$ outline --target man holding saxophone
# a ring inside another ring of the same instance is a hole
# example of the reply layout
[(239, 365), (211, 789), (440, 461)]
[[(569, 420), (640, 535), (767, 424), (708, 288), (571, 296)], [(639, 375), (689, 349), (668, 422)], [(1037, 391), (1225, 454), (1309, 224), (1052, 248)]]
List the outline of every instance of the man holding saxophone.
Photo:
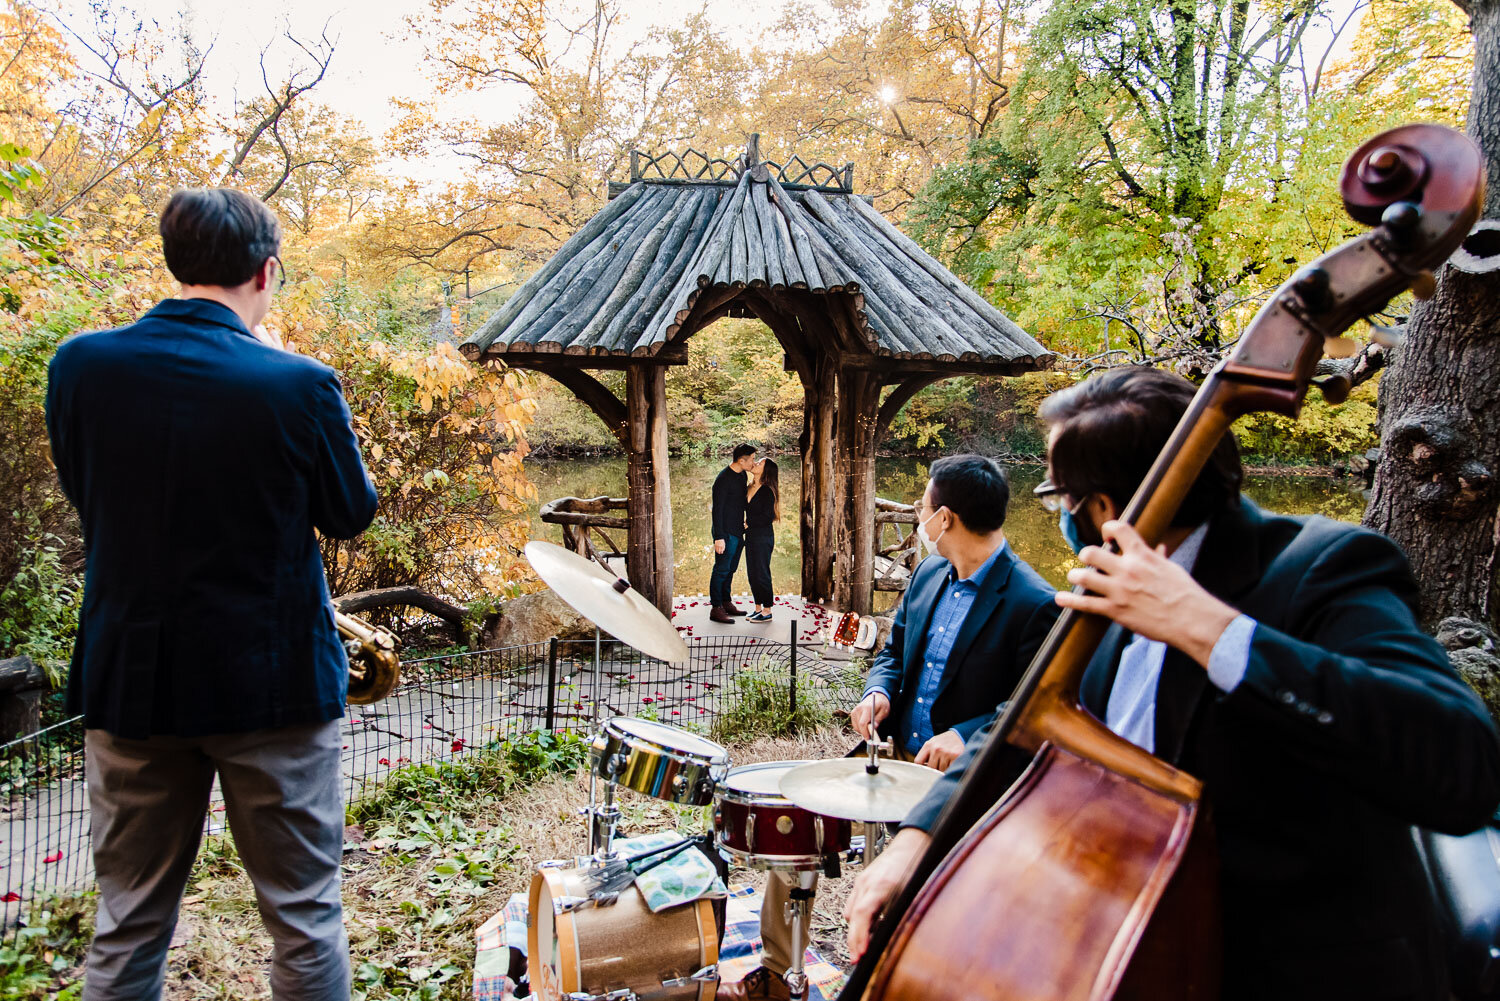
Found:
[(96, 935), (87, 960), (85, 1001), (158, 998), (182, 892), (198, 848), (212, 784), (218, 776), (230, 827), (275, 947), (270, 979), (274, 999), (348, 1001), (351, 982), (340, 900), (343, 807), (339, 780), (340, 736), (348, 662), (335, 628), (314, 529), (339, 539), (355, 536), (371, 522), (378, 501), (362, 464), (337, 375), (324, 364), (271, 346), (259, 326), (284, 275), (279, 261), (280, 223), (260, 201), (230, 188), (177, 191), (162, 212), (160, 227), (166, 264), (183, 288), (129, 327), (77, 336), (60, 347), (50, 367), (46, 417), (61, 484), (79, 510), (87, 551), (85, 595), (68, 687), (68, 710), (85, 715), (88, 778), (99, 900)]

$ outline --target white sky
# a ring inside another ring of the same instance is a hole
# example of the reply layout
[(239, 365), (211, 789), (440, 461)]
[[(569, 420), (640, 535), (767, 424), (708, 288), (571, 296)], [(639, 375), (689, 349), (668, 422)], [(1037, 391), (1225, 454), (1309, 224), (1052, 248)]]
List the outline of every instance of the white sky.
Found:
[[(377, 137), (397, 119), (391, 100), (432, 97), (422, 63), (422, 42), (409, 36), (405, 21), (411, 15), (431, 15), (423, 0), (126, 0), (111, 7), (127, 7), (168, 28), (185, 16), (200, 47), (214, 44), (207, 72), (207, 92), (228, 108), (237, 95), (243, 100), (262, 92), (258, 60), (261, 49), (271, 42), (273, 57), (287, 58), (295, 51), (281, 35), (288, 28), (302, 39), (316, 39), (324, 24), (329, 22), (329, 34), (340, 42), (328, 75), (308, 97), (364, 121)], [(748, 45), (790, 5), (792, 0), (759, 0), (735, 10), (719, 4), (711, 8), (712, 19), (732, 37)], [(687, 0), (631, 0), (624, 29), (640, 33), (653, 26), (669, 24), (697, 10), (701, 4)]]
[[(316, 39), (326, 21), (339, 46), (328, 74), (308, 98), (362, 121), (377, 139), (398, 119), (392, 100), (433, 98), (423, 65), (422, 42), (408, 37), (407, 16), (430, 13), (424, 0), (123, 0), (109, 5), (113, 10), (130, 9), (174, 32), (180, 18), (185, 18), (199, 47), (214, 46), (205, 74), (205, 89), (222, 113), (229, 113), (237, 102), (262, 94), (258, 57), (262, 49), (271, 44), (270, 67), (284, 71), (288, 61), (297, 52), (281, 35), (288, 29), (303, 39)], [(749, 48), (795, 0), (742, 0), (728, 4), (709, 4), (709, 15), (730, 39)], [(668, 25), (698, 10), (703, 0), (630, 0), (624, 29), (615, 39), (622, 43), (656, 25)], [(521, 97), (514, 90), (493, 89), (488, 92), (471, 92), (449, 99), (437, 109), (444, 114), (472, 114), (480, 119), (505, 120), (516, 110), (505, 103)], [(431, 179), (457, 169), (454, 161), (425, 164)], [(1360, 0), (1332, 0), (1333, 17), (1337, 21)], [(62, 0), (85, 24), (87, 0)], [(1352, 23), (1340, 40), (1341, 49), (1355, 33)], [(1326, 44), (1324, 40), (1309, 39), (1309, 51)], [(883, 0), (868, 0), (873, 7)]]

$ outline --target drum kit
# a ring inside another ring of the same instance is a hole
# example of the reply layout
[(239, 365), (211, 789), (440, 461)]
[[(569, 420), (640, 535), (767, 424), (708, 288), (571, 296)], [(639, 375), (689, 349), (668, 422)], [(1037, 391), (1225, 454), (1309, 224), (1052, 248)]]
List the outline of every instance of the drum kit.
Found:
[[(880, 757), (890, 742), (870, 741), (867, 755), (828, 761), (773, 761), (731, 767), (726, 748), (684, 728), (633, 716), (598, 720), (599, 630), (648, 655), (669, 662), (687, 661), (689, 650), (669, 621), (626, 582), (586, 558), (551, 544), (533, 541), (524, 548), (528, 561), (556, 594), (596, 625), (596, 661), (593, 672), (596, 733), (592, 741), (589, 805), (581, 812), (588, 818), (589, 856), (541, 863), (533, 877), (529, 901), (528, 956), (531, 989), (545, 1001), (711, 1001), (718, 987), (718, 952), (722, 929), (708, 898), (653, 913), (633, 881), (635, 876), (683, 851), (702, 848), (750, 868), (787, 874), (796, 886), (786, 907), (799, 935), (818, 873), (838, 876), (841, 861), (866, 861), (878, 852), (885, 822), (899, 821), (918, 802), (940, 773), (922, 766)], [(679, 805), (713, 807), (712, 831), (628, 858), (614, 848), (620, 813), (615, 801), (620, 789)], [(802, 957), (807, 943), (793, 941), (793, 966), (785, 975), (794, 999), (806, 996)], [(866, 838), (854, 836), (855, 821), (866, 824)]]

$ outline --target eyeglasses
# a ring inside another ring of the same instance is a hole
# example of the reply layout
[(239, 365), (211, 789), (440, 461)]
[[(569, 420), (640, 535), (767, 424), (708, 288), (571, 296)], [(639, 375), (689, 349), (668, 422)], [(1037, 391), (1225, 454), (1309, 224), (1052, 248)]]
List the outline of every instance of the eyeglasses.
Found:
[(1033, 494), (1048, 512), (1057, 512), (1061, 510), (1064, 504), (1064, 492), (1047, 477), (1033, 489)]
[(287, 271), (279, 256), (274, 255), (268, 259), (275, 261), (277, 269), (277, 274), (276, 283), (273, 290), (275, 292), (279, 292), (285, 287), (288, 277)]

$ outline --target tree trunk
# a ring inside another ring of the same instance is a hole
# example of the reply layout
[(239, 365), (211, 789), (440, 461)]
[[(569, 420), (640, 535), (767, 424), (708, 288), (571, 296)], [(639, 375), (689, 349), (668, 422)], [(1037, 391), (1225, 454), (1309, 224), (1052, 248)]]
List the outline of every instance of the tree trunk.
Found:
[(627, 369), (627, 424), (628, 446), (627, 465), (629, 521), (626, 564), (630, 584), (670, 618), (673, 595), (673, 563), (664, 368), (657, 365), (636, 365)]
[[(1500, 561), (1500, 492), (1496, 489), (1495, 472), (1500, 469), (1500, 271), (1468, 273), (1446, 264), (1439, 272), (1435, 297), (1414, 307), (1406, 335), (1382, 380), (1379, 395), (1382, 452), (1364, 524), (1390, 536), (1406, 550), (1420, 583), (1423, 621), (1428, 627), (1451, 615), (1498, 625), (1497, 565)], [(1480, 145), (1487, 163), (1486, 219), (1500, 215), (1500, 0), (1476, 0), (1464, 6), (1472, 16), (1475, 56), (1472, 97), (1467, 132)]]
[(873, 599), (875, 524), (875, 459), (876, 431), (881, 381), (873, 372), (845, 366), (838, 372), (838, 453), (835, 461), (844, 490), (844, 532), (839, 551), (834, 598), (835, 606), (865, 615), (871, 611)]

